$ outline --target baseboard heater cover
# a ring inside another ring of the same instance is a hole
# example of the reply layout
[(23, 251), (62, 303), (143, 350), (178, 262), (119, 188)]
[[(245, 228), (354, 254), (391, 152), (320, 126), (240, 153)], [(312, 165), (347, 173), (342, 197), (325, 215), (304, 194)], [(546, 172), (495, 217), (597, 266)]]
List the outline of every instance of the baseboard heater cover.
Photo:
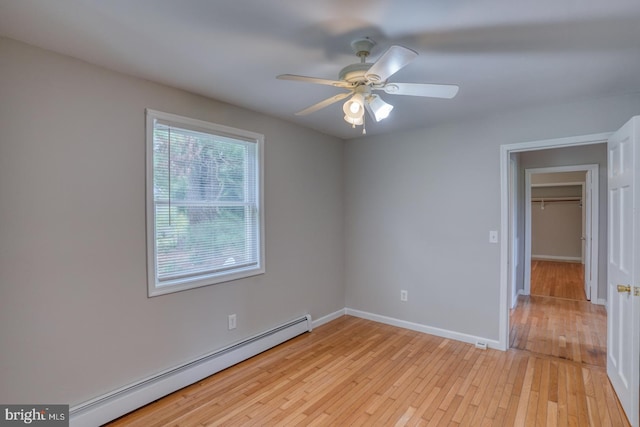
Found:
[(72, 427), (94, 426), (103, 424), (189, 385), (245, 360), (297, 336), (312, 330), (312, 320), (309, 314), (291, 321), (239, 342), (207, 354), (189, 362), (164, 371), (145, 379), (113, 391), (104, 395), (70, 408), (70, 423)]

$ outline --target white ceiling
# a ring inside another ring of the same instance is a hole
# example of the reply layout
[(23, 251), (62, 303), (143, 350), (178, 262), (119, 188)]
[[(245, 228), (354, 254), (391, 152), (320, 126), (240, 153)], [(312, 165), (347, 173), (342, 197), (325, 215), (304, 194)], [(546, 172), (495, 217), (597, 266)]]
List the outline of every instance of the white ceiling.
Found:
[(287, 73), (334, 79), (345, 65), (359, 61), (349, 46), (354, 38), (369, 37), (377, 42), (369, 61), (373, 61), (390, 45), (399, 44), (417, 51), (420, 57), (391, 77), (390, 81), (457, 84), (461, 87), (457, 98), (447, 100), (380, 94), (395, 107), (390, 117), (379, 123), (367, 121), (367, 135), (420, 127), (513, 109), (640, 91), (640, 1), (634, 0), (317, 0), (0, 0), (0, 35), (71, 56), (121, 72), (177, 87), (287, 120), (342, 138), (360, 137), (361, 131), (344, 122), (340, 102), (303, 118), (293, 113), (340, 92), (339, 88), (275, 79), (276, 75)]

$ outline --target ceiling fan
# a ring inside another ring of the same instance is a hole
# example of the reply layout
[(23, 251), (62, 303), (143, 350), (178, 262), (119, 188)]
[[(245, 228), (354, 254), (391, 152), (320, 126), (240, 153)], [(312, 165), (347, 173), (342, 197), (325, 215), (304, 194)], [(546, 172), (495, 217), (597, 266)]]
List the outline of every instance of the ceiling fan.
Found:
[(289, 74), (278, 75), (277, 79), (299, 81), (332, 86), (347, 90), (347, 92), (338, 94), (319, 102), (294, 114), (306, 115), (317, 111), (343, 99), (350, 97), (343, 105), (344, 116), (345, 121), (353, 126), (362, 125), (365, 134), (364, 121), (364, 114), (365, 110), (378, 122), (387, 117), (393, 108), (391, 104), (386, 103), (375, 91), (383, 91), (388, 94), (395, 95), (407, 95), (451, 99), (457, 94), (459, 87), (455, 85), (416, 83), (404, 83), (388, 82), (388, 78), (407, 65), (418, 56), (417, 52), (402, 46), (394, 45), (388, 49), (373, 63), (365, 62), (376, 42), (368, 38), (355, 39), (351, 44), (356, 55), (360, 58), (360, 62), (348, 65), (339, 72), (339, 80), (332, 80)]

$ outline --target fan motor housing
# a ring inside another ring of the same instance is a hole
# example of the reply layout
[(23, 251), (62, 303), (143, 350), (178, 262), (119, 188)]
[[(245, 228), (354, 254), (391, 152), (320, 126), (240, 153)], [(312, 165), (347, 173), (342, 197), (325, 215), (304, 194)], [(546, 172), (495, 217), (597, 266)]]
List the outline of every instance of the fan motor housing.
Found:
[(339, 73), (339, 79), (346, 81), (350, 83), (362, 83), (366, 82), (365, 74), (369, 69), (372, 65), (371, 63), (357, 63), (346, 66)]

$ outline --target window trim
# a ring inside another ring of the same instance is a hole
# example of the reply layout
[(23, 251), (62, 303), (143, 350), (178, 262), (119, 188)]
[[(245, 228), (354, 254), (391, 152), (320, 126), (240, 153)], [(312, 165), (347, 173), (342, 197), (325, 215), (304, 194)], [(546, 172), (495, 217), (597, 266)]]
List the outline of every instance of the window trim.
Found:
[[(264, 135), (244, 130), (154, 110), (146, 108), (146, 121), (145, 153), (146, 161), (146, 195), (145, 199), (146, 219), (147, 278), (148, 288), (148, 297), (152, 297), (249, 277), (265, 273), (264, 181)], [(257, 195), (256, 199), (258, 213), (257, 217), (259, 230), (257, 234), (258, 264), (238, 269), (230, 273), (222, 271), (205, 275), (187, 280), (183, 279), (167, 280), (161, 282), (157, 279), (156, 256), (155, 223), (154, 176), (153, 147), (154, 125), (156, 120), (172, 123), (192, 130), (215, 134), (242, 140), (256, 144), (256, 161)]]

